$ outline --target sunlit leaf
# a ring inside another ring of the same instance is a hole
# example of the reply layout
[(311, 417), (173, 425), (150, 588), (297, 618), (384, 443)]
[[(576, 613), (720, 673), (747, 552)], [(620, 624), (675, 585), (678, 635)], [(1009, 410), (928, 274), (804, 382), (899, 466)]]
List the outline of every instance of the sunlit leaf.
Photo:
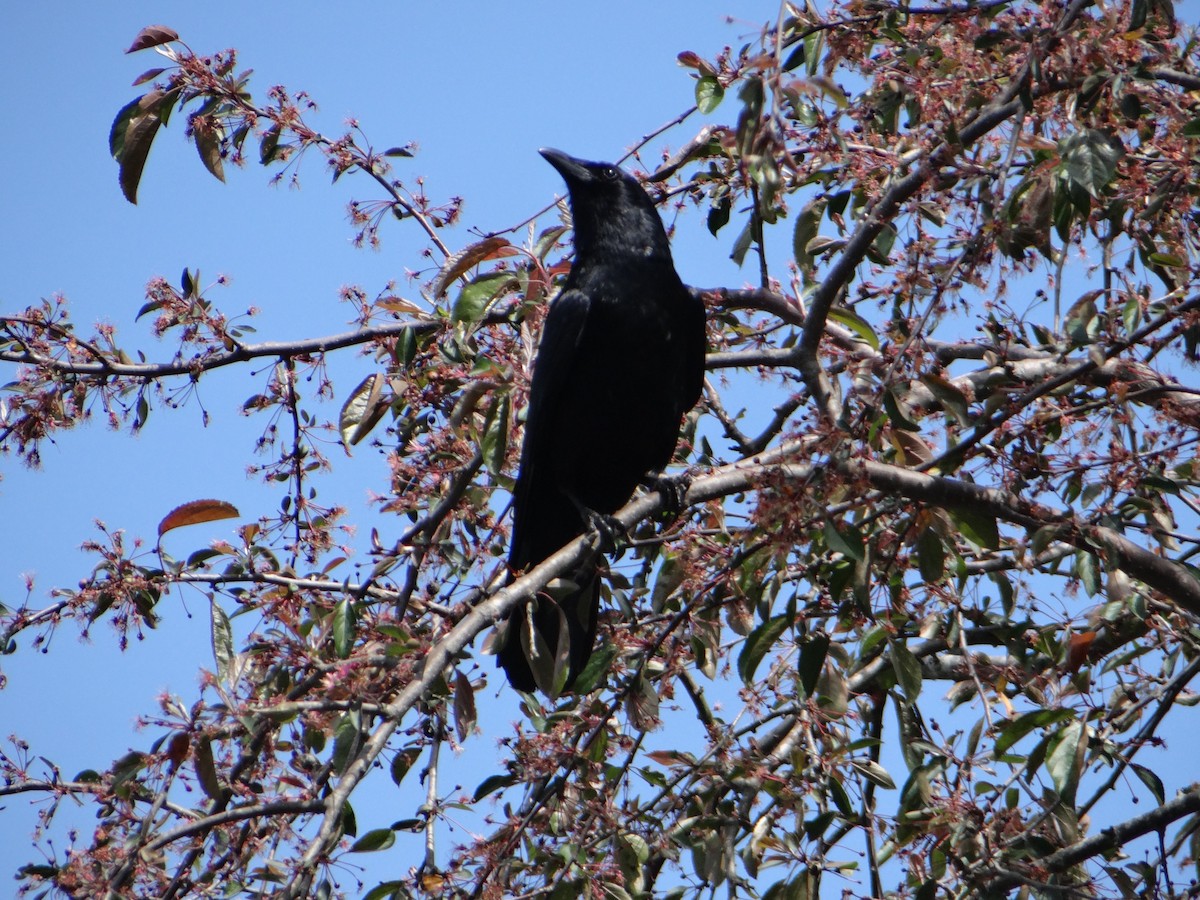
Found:
[(215, 599), (210, 602), (211, 616), (211, 640), (218, 679), (227, 684), (231, 683), (232, 662), (235, 656), (230, 619), (220, 604)]
[(167, 532), (176, 528), (213, 521), (238, 517), (240, 513), (236, 507), (225, 501), (206, 499), (188, 502), (177, 507), (161, 520), (158, 527), (158, 534), (160, 538)]
[(850, 329), (872, 348), (878, 350), (880, 346), (879, 339), (870, 324), (853, 311), (844, 307), (834, 307), (829, 310), (828, 318)]
[(454, 303), (451, 315), (455, 321), (468, 322), (479, 322), (497, 296), (505, 289), (517, 283), (516, 275), (511, 272), (503, 271), (486, 274), (472, 281), (465, 286)]
[(697, 108), (703, 114), (708, 114), (714, 111), (720, 104), (724, 96), (724, 88), (716, 77), (711, 75), (703, 75), (697, 81), (695, 87), (695, 93)]
[(381, 401), (382, 389), (386, 383), (386, 377), (381, 373), (373, 373), (365, 378), (351, 393), (343, 405), (339, 415), (339, 431), (344, 448), (348, 451), (350, 446), (356, 445), (372, 431), (389, 408), (389, 403)]
[[(430, 295), (435, 298), (440, 297), (453, 281), (481, 262), (504, 256), (510, 256), (518, 252), (504, 237), (492, 236), (470, 245), (448, 259), (435, 277), (430, 287)], [(507, 277), (512, 277), (510, 272)]]

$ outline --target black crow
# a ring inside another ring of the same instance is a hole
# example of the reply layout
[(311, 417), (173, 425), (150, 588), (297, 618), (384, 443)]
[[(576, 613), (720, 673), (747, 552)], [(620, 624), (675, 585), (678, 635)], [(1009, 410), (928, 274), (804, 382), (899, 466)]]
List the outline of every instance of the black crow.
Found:
[[(575, 258), (564, 286), (549, 308), (534, 363), (519, 473), (514, 490), (514, 517), (509, 562), (514, 575), (533, 566), (590, 528), (600, 526), (630, 499), (639, 483), (663, 469), (673, 456), (683, 415), (697, 402), (702, 389), (705, 349), (705, 315), (702, 302), (689, 292), (675, 271), (666, 232), (654, 205), (637, 180), (613, 164), (578, 160), (556, 150), (544, 149), (539, 152), (565, 178), (573, 217)], [(500, 634), (499, 663), (517, 690), (556, 693), (554, 663), (561, 640), (567, 640), (565, 690), (570, 688), (591, 655), (597, 630), (599, 588), (594, 561), (572, 574), (556, 600), (545, 593), (514, 612)]]

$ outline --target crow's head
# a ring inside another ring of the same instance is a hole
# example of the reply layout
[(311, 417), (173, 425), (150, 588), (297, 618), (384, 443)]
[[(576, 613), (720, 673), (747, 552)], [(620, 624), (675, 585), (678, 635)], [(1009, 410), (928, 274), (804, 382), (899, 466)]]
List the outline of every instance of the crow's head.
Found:
[(593, 261), (599, 253), (609, 260), (627, 256), (670, 259), (670, 248), (660, 217), (652, 202), (637, 180), (614, 164), (581, 160), (554, 149), (541, 149), (540, 153), (563, 177), (568, 187), (575, 237), (576, 259), (582, 263)]

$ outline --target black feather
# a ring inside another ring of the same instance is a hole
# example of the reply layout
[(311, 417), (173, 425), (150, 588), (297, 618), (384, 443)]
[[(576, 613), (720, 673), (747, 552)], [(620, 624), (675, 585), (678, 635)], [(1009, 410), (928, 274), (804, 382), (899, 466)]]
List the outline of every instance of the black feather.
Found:
[[(589, 528), (587, 511), (610, 516), (629, 500), (640, 481), (668, 465), (676, 445), (682, 416), (696, 403), (702, 389), (705, 346), (704, 305), (686, 289), (675, 270), (666, 233), (655, 207), (637, 180), (612, 164), (581, 161), (554, 150), (540, 151), (562, 175), (568, 187), (574, 229), (575, 259), (563, 289), (550, 306), (535, 361), (519, 472), (514, 491), (514, 519), (509, 561), (514, 574), (534, 566)], [(549, 654), (547, 664), (538, 666), (544, 691), (566, 626), (569, 689), (590, 656), (595, 641), (599, 596), (594, 563), (571, 577), (577, 588), (556, 601), (545, 595), (534, 601), (531, 619), (538, 635), (532, 645)], [(527, 655), (530, 635), (524, 624), (529, 611), (519, 608), (504, 630), (498, 660), (515, 688), (529, 692), (539, 685)]]

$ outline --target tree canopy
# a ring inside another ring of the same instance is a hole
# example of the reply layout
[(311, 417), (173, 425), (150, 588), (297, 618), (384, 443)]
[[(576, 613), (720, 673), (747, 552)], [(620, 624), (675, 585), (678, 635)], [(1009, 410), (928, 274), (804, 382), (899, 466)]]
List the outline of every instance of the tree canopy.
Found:
[[(506, 232), (463, 234), (459, 199), (431, 197), (399, 167), (414, 147), (375, 148), (368, 123), (334, 136), (308, 126), (306, 92), (259, 85), (231, 51), (199, 52), (166, 26), (146, 27), (128, 49), (160, 58), (113, 121), (110, 143), (125, 198), (135, 203), (150, 149), (176, 114), (209, 174), (259, 164), (279, 180), (320, 164), (363, 194), (350, 208), (358, 241), (375, 246), (392, 229), (416, 229), (428, 246), (410, 281), (374, 296), (347, 288), (352, 329), (293, 341), (263, 340), (224, 312), (194, 271), (150, 281), (137, 319), (177, 348), (158, 360), (124, 350), (110, 329), (82, 330), (60, 297), (0, 317), (0, 450), (33, 466), (46, 439), (96, 418), (138, 432), (220, 368), (251, 367), (266, 379), (241, 410), (263, 424), (255, 472), (280, 492), (272, 510), (239, 510), (223, 498), (187, 502), (163, 518), (157, 533), (237, 517), (229, 537), (179, 558), (112, 533), (88, 544), (96, 569), (81, 583), (0, 612), (5, 653), (28, 653), (56, 629), (113, 623), (120, 638), (153, 628), (168, 594), (208, 598), (214, 659), (199, 691), (147, 711), (142, 743), (104, 770), (60, 771), (51, 749), (13, 739), (0, 750), (0, 796), (40, 796), (39, 848), (21, 874), (25, 892), (63, 896), (336, 896), (763, 897), (1192, 896), (1200, 857), (1200, 786), (1166, 776), (1189, 748), (1160, 749), (1166, 720), (1189, 716), (1200, 665), (1199, 390), (1186, 386), (1200, 331), (1200, 64), (1196, 31), (1165, 0), (939, 3), (852, 0), (823, 6), (790, 3), (746, 46), (679, 54), (696, 102), (635, 143), (623, 164), (642, 172), (672, 231), (707, 229), (747, 273), (744, 285), (692, 285), (708, 308), (707, 386), (683, 428), (675, 464), (691, 478), (678, 514), (654, 491), (636, 496), (618, 515), (629, 538), (606, 567), (600, 645), (569, 695), (522, 697), (523, 720), (491, 732), (480, 707), (507, 687), (486, 650), (495, 622), (593, 552), (587, 536), (511, 580), (503, 563), (530, 366), (545, 309), (569, 267), (569, 220), (539, 197)], [(313, 491), (312, 473), (339, 464), (339, 444), (382, 448), (391, 480), (376, 489), (395, 526), (352, 547), (370, 562), (349, 578), (343, 504)], [(46, 840), (60, 806), (72, 800), (95, 809), (95, 827), (66, 850)], [(478, 782), (448, 794), (437, 776), (449, 751), (473, 756)], [(354, 811), (365, 791), (393, 790), (393, 820), (362, 821)], [(360, 884), (352, 861), (372, 850), (390, 876)], [(361, 375), (349, 384), (328, 377), (329, 359), (350, 355)], [(314, 401), (336, 397), (336, 421)]]

